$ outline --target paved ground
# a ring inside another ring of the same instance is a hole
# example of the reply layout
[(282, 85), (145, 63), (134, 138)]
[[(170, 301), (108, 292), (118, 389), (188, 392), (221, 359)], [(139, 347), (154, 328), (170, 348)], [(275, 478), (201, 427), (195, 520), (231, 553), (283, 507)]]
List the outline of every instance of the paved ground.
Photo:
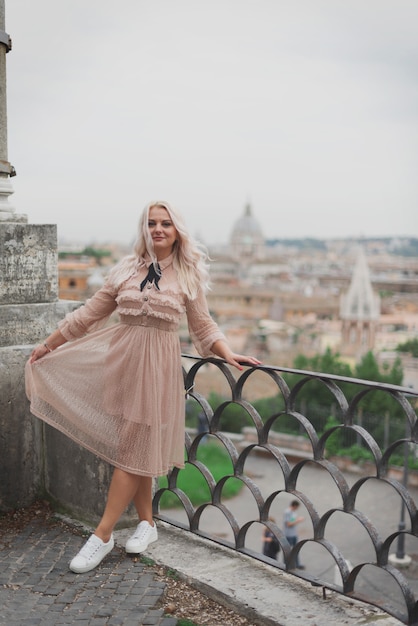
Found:
[(177, 619), (163, 616), (162, 609), (156, 608), (164, 590), (164, 583), (155, 581), (153, 576), (144, 565), (133, 559), (127, 558), (123, 550), (115, 549), (95, 571), (76, 576), (68, 568), (69, 562), (82, 545), (85, 539), (72, 533), (63, 526), (52, 525), (47, 522), (35, 520), (8, 540), (6, 535), (0, 543), (0, 625), (34, 626), (39, 624), (50, 626), (77, 624), (88, 626), (176, 626)]
[[(116, 531), (116, 548), (94, 572), (81, 575), (72, 574), (67, 567), (69, 562), (84, 540), (67, 527), (35, 519), (17, 533), (3, 535), (0, 547), (0, 626), (52, 626), (81, 624), (87, 626), (177, 626), (177, 618), (164, 616), (157, 604), (163, 593), (164, 583), (156, 582), (144, 564), (126, 557), (123, 546), (129, 530)], [(147, 553), (156, 562), (174, 568), (207, 595), (226, 604), (235, 612), (245, 615), (251, 622), (260, 626), (356, 626), (375, 623), (381, 626), (401, 626), (398, 621), (376, 609), (331, 593), (324, 599), (321, 590), (268, 566), (160, 522), (159, 527), (159, 541), (151, 545)]]

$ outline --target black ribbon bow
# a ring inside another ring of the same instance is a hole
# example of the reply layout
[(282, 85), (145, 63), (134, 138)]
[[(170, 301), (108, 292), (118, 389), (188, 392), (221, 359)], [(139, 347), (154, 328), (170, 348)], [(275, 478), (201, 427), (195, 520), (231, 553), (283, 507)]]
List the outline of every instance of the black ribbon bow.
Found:
[(148, 273), (140, 285), (140, 289), (142, 292), (148, 282), (152, 284), (154, 282), (156, 289), (160, 290), (158, 283), (161, 277), (161, 273), (160, 266), (156, 263), (157, 272), (152, 262), (149, 267)]

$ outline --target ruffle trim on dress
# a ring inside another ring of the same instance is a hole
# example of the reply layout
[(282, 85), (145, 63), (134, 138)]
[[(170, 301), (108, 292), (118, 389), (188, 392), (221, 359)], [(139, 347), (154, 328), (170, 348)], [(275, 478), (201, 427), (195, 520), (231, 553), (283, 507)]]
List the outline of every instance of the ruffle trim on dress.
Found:
[[(153, 306), (160, 307), (162, 306), (170, 308), (177, 313), (183, 314), (185, 311), (185, 307), (173, 295), (166, 293), (159, 295), (152, 293), (147, 294), (148, 300), (148, 305), (152, 308)], [(141, 304), (142, 306), (144, 299), (143, 293), (130, 292), (129, 294), (125, 293), (117, 297), (116, 301), (118, 305), (118, 312), (125, 314), (127, 308), (131, 309), (131, 307), (124, 307), (123, 305), (127, 303)]]
[[(154, 310), (147, 313), (148, 318), (155, 318), (163, 320), (168, 322), (178, 324), (177, 316), (162, 312)], [(121, 316), (125, 316), (142, 317), (144, 314), (144, 310), (133, 309), (129, 308), (119, 308), (118, 312)]]

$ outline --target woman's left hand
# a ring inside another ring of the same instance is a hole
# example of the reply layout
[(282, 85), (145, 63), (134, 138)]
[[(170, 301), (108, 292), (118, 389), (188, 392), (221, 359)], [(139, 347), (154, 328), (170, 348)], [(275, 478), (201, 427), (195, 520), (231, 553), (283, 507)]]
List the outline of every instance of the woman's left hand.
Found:
[(235, 367), (241, 371), (243, 370), (242, 363), (251, 366), (256, 366), (261, 364), (262, 362), (258, 359), (256, 357), (232, 353), (224, 357), (226, 362)]
[(255, 357), (233, 353), (229, 347), (226, 341), (222, 340), (217, 340), (212, 346), (212, 352), (218, 356), (223, 359), (229, 364), (235, 367), (241, 371), (243, 370), (241, 363), (243, 363), (249, 366), (256, 366), (261, 364), (261, 361)]

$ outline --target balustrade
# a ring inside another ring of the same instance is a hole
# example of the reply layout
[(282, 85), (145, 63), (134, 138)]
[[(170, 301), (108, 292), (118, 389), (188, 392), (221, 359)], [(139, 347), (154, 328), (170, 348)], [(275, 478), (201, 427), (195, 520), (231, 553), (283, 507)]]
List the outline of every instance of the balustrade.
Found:
[[(156, 517), (305, 579), (315, 585), (364, 601), (383, 609), (406, 624), (418, 624), (417, 594), (418, 590), (418, 524), (416, 504), (418, 491), (409, 484), (412, 471), (407, 465), (417, 454), (417, 393), (403, 387), (314, 372), (267, 366), (245, 369), (237, 377), (220, 359), (201, 359), (184, 355), (184, 380), (188, 398), (198, 406), (205, 427), (186, 431), (185, 461), (203, 476), (208, 495), (207, 502), (194, 505), (187, 492), (187, 486), (179, 489), (178, 482), (182, 469), (174, 468), (167, 478), (167, 485), (158, 489), (154, 497), (154, 512)], [(217, 441), (227, 452), (231, 461), (231, 472), (215, 479), (210, 467), (199, 460), (199, 450), (211, 440)], [(304, 518), (298, 529), (298, 541), (294, 547), (288, 543), (282, 525), (283, 511), (295, 498), (300, 504), (298, 511)], [(202, 389), (207, 388), (202, 382), (208, 369), (222, 378), (224, 402), (213, 408)], [(223, 426), (229, 405), (241, 406), (243, 428), (241, 434), (230, 435)], [(263, 528), (271, 530), (281, 545), (277, 561), (263, 556), (261, 546)], [(271, 413), (262, 415), (256, 410), (253, 390), (266, 382), (271, 401)], [(368, 421), (367, 403), (372, 394), (376, 397), (393, 399), (392, 408)], [(337, 454), (342, 446), (362, 452), (368, 461), (350, 461), (348, 472)], [(239, 480), (243, 486), (238, 496), (227, 500), (222, 494), (228, 480)], [(164, 498), (169, 491), (178, 497), (179, 509), (164, 508)], [(317, 397), (321, 388), (327, 389), (328, 402), (318, 406)], [(299, 559), (305, 569), (296, 568)], [(403, 459), (399, 476), (399, 458)]]

